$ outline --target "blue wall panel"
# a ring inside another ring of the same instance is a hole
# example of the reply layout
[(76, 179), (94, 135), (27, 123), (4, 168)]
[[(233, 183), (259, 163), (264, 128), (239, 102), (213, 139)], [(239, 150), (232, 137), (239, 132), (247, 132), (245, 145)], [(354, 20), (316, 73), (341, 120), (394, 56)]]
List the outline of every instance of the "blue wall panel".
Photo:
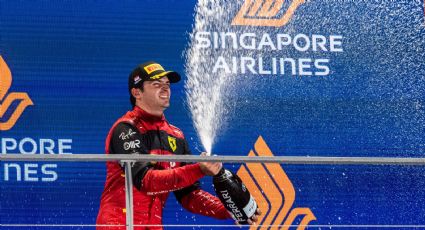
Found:
[[(224, 97), (233, 110), (226, 117), (228, 124), (217, 136), (213, 152), (225, 155), (247, 155), (261, 136), (275, 156), (294, 155), (303, 156), (398, 157), (423, 157), (425, 153), (424, 127), (425, 63), (425, 27), (424, 2), (419, 0), (393, 1), (320, 1), (312, 0), (300, 5), (288, 23), (280, 27), (231, 25), (231, 21), (245, 1), (223, 1), (218, 3), (229, 15), (221, 21), (210, 21), (206, 31), (215, 32), (256, 33), (259, 41), (266, 32), (273, 38), (278, 34), (305, 35), (341, 36), (342, 52), (328, 52), (309, 50), (301, 52), (291, 47), (280, 50), (266, 48), (254, 51), (236, 50), (231, 54), (265, 59), (265, 68), (271, 68), (271, 59), (282, 57), (320, 59), (329, 59), (327, 76), (303, 76), (299, 74), (233, 74), (233, 89)], [(187, 107), (184, 83), (186, 79), (187, 51), (192, 43), (190, 34), (194, 32), (196, 10), (202, 4), (195, 1), (0, 1), (0, 54), (7, 66), (1, 65), (0, 82), (8, 81), (3, 70), (10, 68), (12, 82), (10, 88), (0, 84), (0, 107), (13, 92), (27, 93), (33, 104), (25, 109), (12, 128), (0, 131), (0, 148), (2, 154), (40, 152), (41, 145), (50, 146), (56, 154), (61, 150), (66, 154), (103, 153), (105, 137), (113, 122), (130, 108), (127, 89), (127, 76), (136, 65), (147, 60), (154, 60), (182, 74), (183, 81), (172, 86), (172, 105), (166, 112), (167, 119), (183, 130), (194, 153), (203, 151)], [(424, 168), (416, 166), (338, 166), (282, 165), (296, 192), (294, 207), (308, 207), (317, 219), (309, 224), (326, 225), (409, 224), (424, 225)], [(105, 165), (100, 163), (0, 162), (0, 224), (94, 224), (106, 174)], [(170, 195), (164, 214), (164, 224), (232, 224), (234, 221), (220, 221), (187, 213)], [(11, 104), (0, 118), (1, 125), (8, 122), (23, 100), (18, 99)], [(211, 69), (224, 50), (212, 48)], [(211, 179), (202, 179), (204, 189), (212, 192)], [(236, 172), (241, 165), (225, 165)], [(296, 218), (294, 225), (302, 220)], [(275, 17), (284, 15), (284, 10)]]

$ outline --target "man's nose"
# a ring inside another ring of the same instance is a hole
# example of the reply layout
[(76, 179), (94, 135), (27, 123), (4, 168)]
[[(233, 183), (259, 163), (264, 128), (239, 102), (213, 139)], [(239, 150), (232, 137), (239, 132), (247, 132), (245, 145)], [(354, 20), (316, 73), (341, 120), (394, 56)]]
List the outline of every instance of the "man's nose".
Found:
[(167, 84), (162, 84), (161, 89), (167, 89), (165, 90), (170, 89), (170, 86)]

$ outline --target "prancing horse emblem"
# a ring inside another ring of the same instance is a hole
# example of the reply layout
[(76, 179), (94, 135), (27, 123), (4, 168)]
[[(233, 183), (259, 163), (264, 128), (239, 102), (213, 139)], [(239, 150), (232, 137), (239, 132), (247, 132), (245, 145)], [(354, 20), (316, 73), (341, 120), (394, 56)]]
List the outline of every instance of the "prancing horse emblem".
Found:
[(168, 137), (168, 141), (172, 150), (173, 150), (174, 153), (177, 148), (176, 142), (176, 138), (169, 136)]

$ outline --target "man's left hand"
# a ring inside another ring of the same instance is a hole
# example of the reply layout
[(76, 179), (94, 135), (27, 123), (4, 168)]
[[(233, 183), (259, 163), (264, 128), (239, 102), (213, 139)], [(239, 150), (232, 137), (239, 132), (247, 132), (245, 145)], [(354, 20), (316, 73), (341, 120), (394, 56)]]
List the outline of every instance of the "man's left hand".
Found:
[[(255, 213), (252, 217), (247, 220), (248, 224), (251, 225), (256, 225), (256, 224), (258, 220), (258, 218), (261, 214), (261, 211), (258, 207)], [(240, 225), (238, 221), (234, 222), (238, 225)]]

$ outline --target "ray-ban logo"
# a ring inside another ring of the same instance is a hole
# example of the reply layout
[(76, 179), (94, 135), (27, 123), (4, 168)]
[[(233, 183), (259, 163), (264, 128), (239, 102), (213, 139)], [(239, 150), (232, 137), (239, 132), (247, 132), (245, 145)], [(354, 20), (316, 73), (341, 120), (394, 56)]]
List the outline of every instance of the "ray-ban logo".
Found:
[(245, 0), (245, 1), (241, 8), (232, 22), (232, 25), (259, 26), (266, 26), (281, 27), (287, 24), (290, 20), (294, 14), (296, 10), (301, 4), (305, 3), (305, 0), (292, 0), (286, 10), (284, 6), (285, 0)]
[[(27, 93), (19, 92), (12, 92), (8, 93), (10, 87), (12, 83), (12, 75), (10, 70), (7, 64), (0, 55), (0, 130), (5, 131), (11, 129), (15, 124), (27, 106), (34, 105)], [(19, 101), (16, 108), (11, 108), (11, 106), (15, 101)], [(15, 109), (9, 112), (10, 116), (5, 117), (6, 113), (10, 109)]]

